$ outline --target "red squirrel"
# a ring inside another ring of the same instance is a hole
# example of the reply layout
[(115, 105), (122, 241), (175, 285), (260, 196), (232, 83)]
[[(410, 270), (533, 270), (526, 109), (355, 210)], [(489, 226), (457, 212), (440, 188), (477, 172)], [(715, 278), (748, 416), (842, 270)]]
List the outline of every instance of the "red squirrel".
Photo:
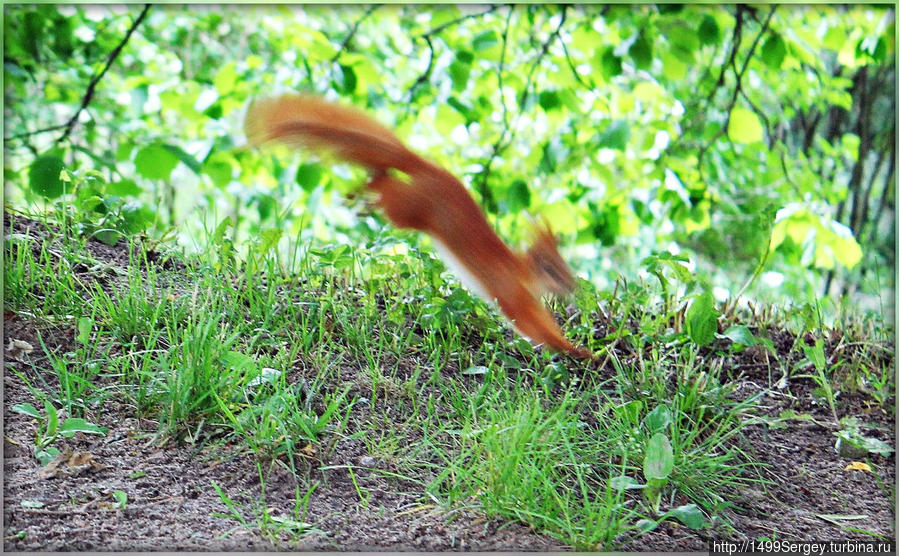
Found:
[(568, 341), (541, 300), (543, 293), (566, 294), (575, 287), (572, 272), (558, 252), (555, 238), (545, 223), (537, 228), (534, 244), (524, 253), (514, 253), (489, 226), (484, 214), (459, 180), (446, 170), (412, 152), (388, 129), (358, 110), (306, 95), (285, 95), (256, 101), (248, 110), (245, 121), (245, 130), (249, 143), (256, 145), (276, 141), (288, 144), (329, 150), (340, 158), (366, 167), (373, 175), (366, 187), (380, 195), (375, 202), (396, 227), (414, 229), (428, 234), (444, 261), (467, 287), (489, 302), (494, 301), (518, 333), (537, 344), (581, 358), (592, 358), (591, 352)]

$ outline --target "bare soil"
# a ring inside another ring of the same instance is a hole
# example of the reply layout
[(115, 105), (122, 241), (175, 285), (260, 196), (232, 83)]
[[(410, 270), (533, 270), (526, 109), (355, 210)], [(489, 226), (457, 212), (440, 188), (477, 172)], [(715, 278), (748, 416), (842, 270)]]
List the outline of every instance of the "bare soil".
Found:
[[(139, 417), (131, 407), (109, 399), (88, 419), (110, 429), (105, 436), (78, 435), (57, 443), (69, 457), (50, 473), (32, 457), (35, 420), (10, 410), (16, 403), (37, 403), (29, 388), (49, 390), (54, 387), (47, 358), (39, 348), (12, 364), (22, 376), (10, 371), (10, 352), (5, 352), (3, 384), (4, 452), (4, 551), (212, 550), (217, 551), (325, 550), (503, 551), (572, 549), (520, 523), (486, 518), (474, 511), (438, 508), (423, 490), (428, 477), (400, 479), (352, 438), (337, 439), (329, 451), (299, 456), (305, 473), (294, 474), (278, 464), (259, 463), (254, 457), (223, 443), (158, 438), (158, 424)], [(719, 523), (714, 530), (693, 531), (671, 520), (622, 546), (627, 551), (707, 551), (709, 539), (850, 540), (895, 539), (895, 458), (868, 457), (873, 472), (845, 469), (853, 461), (836, 454), (833, 416), (813, 393), (815, 385), (806, 379), (793, 380), (783, 389), (769, 388), (771, 377), (757, 353), (747, 349), (728, 360), (728, 375), (738, 382), (737, 396), (746, 397), (762, 391), (758, 414), (775, 418), (788, 409), (812, 419), (783, 421), (782, 429), (762, 421), (746, 426), (741, 442), (769, 482), (742, 491), (728, 516), (730, 527)], [(14, 312), (4, 305), (3, 346), (15, 339), (62, 353), (74, 347), (72, 324), (53, 324)], [(859, 392), (841, 394), (838, 403), (839, 417), (855, 416), (867, 426), (865, 433), (895, 446), (894, 397), (881, 405)], [(249, 522), (257, 519), (253, 509), (263, 503), (272, 516), (292, 519), (297, 495), (314, 486), (302, 519), (312, 530), (296, 537), (283, 532), (267, 535), (232, 518), (213, 484), (223, 489)], [(123, 268), (129, 263), (126, 249), (89, 241), (90, 255), (111, 267)], [(5, 231), (41, 237), (41, 224), (18, 217), (13, 226), (5, 216)], [(784, 330), (770, 335), (782, 357), (788, 357), (794, 338)], [(153, 255), (160, 265), (183, 279), (188, 272), (178, 263)], [(113, 491), (128, 493), (124, 510), (115, 503)], [(260, 468), (266, 479), (263, 493), (259, 477)], [(96, 271), (83, 268), (85, 280)], [(841, 521), (833, 516), (862, 516)], [(832, 338), (827, 349), (833, 350), (837, 339)], [(884, 354), (892, 360), (893, 345)]]

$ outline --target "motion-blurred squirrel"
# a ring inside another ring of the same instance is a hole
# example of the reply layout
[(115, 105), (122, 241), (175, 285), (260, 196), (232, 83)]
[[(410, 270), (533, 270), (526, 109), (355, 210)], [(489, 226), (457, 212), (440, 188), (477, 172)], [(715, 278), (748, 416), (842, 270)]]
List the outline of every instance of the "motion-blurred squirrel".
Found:
[(581, 358), (593, 356), (588, 350), (574, 345), (565, 337), (540, 297), (545, 293), (566, 294), (575, 287), (572, 272), (558, 252), (555, 238), (545, 223), (536, 227), (534, 244), (524, 253), (513, 252), (490, 227), (483, 213), (459, 180), (447, 171), (412, 152), (388, 129), (358, 110), (326, 101), (316, 96), (287, 95), (260, 100), (251, 105), (246, 116), (245, 129), (249, 142), (255, 144), (277, 141), (292, 145), (330, 150), (341, 158), (365, 167), (373, 174), (366, 187), (380, 194), (375, 202), (395, 226), (427, 232), (444, 261), (467, 287), (488, 301), (494, 301), (518, 333), (535, 343)]

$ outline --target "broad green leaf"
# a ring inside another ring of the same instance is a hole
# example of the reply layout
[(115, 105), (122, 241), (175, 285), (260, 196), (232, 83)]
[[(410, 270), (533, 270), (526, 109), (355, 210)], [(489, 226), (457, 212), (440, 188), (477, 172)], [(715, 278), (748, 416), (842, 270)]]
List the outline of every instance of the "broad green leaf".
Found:
[(218, 92), (219, 96), (226, 96), (234, 90), (237, 79), (236, 66), (236, 62), (232, 61), (226, 63), (216, 74), (215, 78), (213, 80), (213, 84)]
[(39, 157), (33, 161), (29, 169), (29, 184), (31, 189), (36, 193), (48, 199), (55, 199), (64, 193), (64, 182), (60, 179), (60, 174), (66, 166), (60, 157), (47, 155)]
[(339, 92), (345, 95), (351, 95), (356, 91), (358, 80), (355, 72), (352, 66), (340, 64), (335, 74), (335, 77), (332, 83)]
[(613, 47), (609, 47), (600, 52), (599, 63), (603, 77), (608, 80), (622, 73), (622, 60), (619, 56), (615, 55)]
[(256, 204), (260, 219), (265, 220), (269, 218), (273, 213), (277, 211), (279, 205), (276, 199), (272, 195), (261, 193), (253, 197)]
[(325, 171), (321, 164), (317, 163), (303, 163), (298, 167), (296, 175), (296, 181), (305, 191), (310, 191), (321, 185)]
[(539, 104), (545, 111), (549, 111), (553, 109), (557, 109), (561, 106), (561, 102), (559, 94), (557, 91), (544, 91), (539, 94)]
[(35, 449), (35, 457), (43, 467), (48, 464), (59, 455), (60, 451), (58, 448), (52, 446), (45, 449)]
[(687, 77), (687, 73), (689, 68), (682, 58), (675, 53), (669, 52), (665, 52), (661, 54), (663, 66), (663, 72), (666, 78), (671, 81), (680, 81)]
[(705, 15), (703, 18), (698, 30), (698, 38), (703, 45), (717, 44), (720, 40), (720, 29), (714, 17), (710, 15)]
[(222, 365), (226, 368), (235, 370), (239, 372), (247, 372), (256, 369), (257, 365), (253, 358), (240, 352), (234, 351), (228, 351), (221, 356)]
[(40, 413), (32, 404), (28, 403), (14, 404), (11, 410), (17, 413), (23, 414), (37, 419), (41, 419), (43, 417)]
[(686, 327), (687, 331), (694, 343), (700, 346), (706, 345), (710, 343), (714, 340), (717, 329), (717, 320), (719, 313), (715, 307), (714, 298), (710, 292), (706, 291), (693, 301), (686, 313)]
[(813, 258), (811, 263), (820, 268), (828, 269), (833, 268), (836, 262), (850, 270), (861, 261), (862, 255), (861, 247), (854, 238), (850, 230), (843, 224), (821, 216), (812, 212), (799, 203), (794, 203), (778, 211), (771, 235), (771, 249), (776, 249), (789, 237), (795, 244), (801, 246), (811, 241), (813, 246)]
[(640, 400), (633, 400), (614, 407), (613, 410), (614, 414), (619, 418), (634, 423), (638, 422), (639, 416), (643, 406), (643, 402)]
[(168, 180), (171, 174), (178, 162), (178, 158), (166, 148), (158, 144), (151, 144), (139, 150), (135, 157), (134, 161), (137, 172), (148, 179), (157, 180)]
[(196, 158), (186, 152), (178, 146), (164, 143), (163, 148), (167, 150), (174, 155), (190, 169), (196, 174), (199, 175), (201, 171), (201, 165), (196, 159)]
[(728, 127), (728, 135), (731, 140), (738, 143), (751, 143), (763, 140), (763, 128), (757, 115), (753, 112), (749, 110), (741, 108), (736, 108), (731, 112)]
[(624, 151), (627, 145), (628, 140), (630, 136), (630, 126), (628, 122), (624, 120), (616, 120), (609, 124), (600, 134), (598, 140), (599, 147), (609, 148)]
[(774, 69), (780, 69), (786, 54), (786, 45), (780, 34), (771, 32), (761, 48), (761, 56), (766, 65)]
[(802, 348), (806, 356), (814, 365), (815, 369), (822, 372), (826, 370), (826, 359), (824, 351), (824, 346), (822, 340), (818, 339), (814, 346), (803, 345)]
[(81, 433), (90, 434), (105, 435), (109, 428), (99, 426), (88, 422), (82, 418), (67, 418), (59, 428), (59, 431), (63, 436), (70, 437), (79, 432)]
[(507, 207), (510, 212), (517, 212), (523, 209), (530, 207), (531, 201), (531, 194), (527, 183), (524, 180), (518, 179), (511, 183), (506, 197)]
[(648, 39), (645, 32), (641, 32), (636, 40), (631, 45), (628, 51), (629, 54), (634, 61), (635, 65), (638, 69), (648, 69), (650, 68), (653, 57), (652, 45)]
[(455, 96), (450, 96), (447, 100), (447, 104), (464, 117), (466, 125), (467, 125), (476, 120), (474, 109), (460, 100)]
[(128, 497), (127, 493), (121, 490), (114, 490), (112, 494), (119, 508), (123, 509), (127, 506)]
[(260, 253), (266, 253), (275, 248), (278, 244), (283, 234), (283, 230), (279, 228), (268, 228), (261, 231), (260, 236), (261, 240), (260, 247)]
[(51, 437), (56, 436), (59, 423), (58, 420), (58, 413), (56, 407), (48, 400), (44, 400), (45, 415), (47, 419), (45, 431), (46, 436)]
[(746, 346), (753, 346), (757, 344), (756, 339), (747, 326), (743, 325), (733, 325), (726, 330), (721, 336), (729, 339), (734, 343)]
[(672, 419), (671, 409), (666, 404), (660, 404), (647, 414), (643, 422), (649, 431), (654, 434), (664, 432), (671, 423)]
[(231, 163), (218, 156), (213, 156), (203, 164), (203, 172), (210, 177), (213, 184), (220, 189), (224, 189), (231, 181), (233, 177), (233, 168)]
[(647, 444), (643, 464), (643, 472), (647, 480), (657, 480), (662, 481), (667, 480), (674, 468), (674, 460), (673, 451), (669, 439), (664, 434), (656, 433), (650, 439)]
[(473, 41), (472, 46), (473, 50), (478, 51), (483, 51), (498, 45), (499, 43), (499, 36), (495, 30), (488, 30), (477, 35)]
[(690, 27), (686, 24), (678, 24), (672, 26), (668, 29), (667, 36), (669, 43), (676, 47), (672, 50), (680, 51), (687, 60), (693, 60), (693, 52), (699, 48), (699, 39), (694, 28)]
[(696, 530), (703, 528), (705, 525), (705, 518), (700, 508), (695, 504), (691, 503), (677, 507), (666, 513), (666, 516), (670, 516), (675, 518), (690, 528)]
[(121, 197), (129, 196), (134, 197), (139, 196), (143, 189), (137, 185), (133, 180), (127, 179), (122, 179), (122, 180), (109, 183), (107, 186), (108, 193)]
[(90, 338), (90, 334), (92, 330), (93, 326), (93, 320), (89, 317), (80, 317), (77, 322), (77, 327), (78, 333), (76, 339), (83, 344), (87, 344)]
[(467, 87), (471, 69), (471, 64), (474, 58), (470, 52), (462, 50), (456, 53), (455, 59), (448, 67), (453, 86), (453, 91), (458, 92), (464, 91)]
[(154, 221), (156, 214), (150, 209), (144, 205), (136, 203), (128, 203), (122, 208), (121, 213), (123, 220), (121, 231), (132, 234), (135, 234), (144, 231)]

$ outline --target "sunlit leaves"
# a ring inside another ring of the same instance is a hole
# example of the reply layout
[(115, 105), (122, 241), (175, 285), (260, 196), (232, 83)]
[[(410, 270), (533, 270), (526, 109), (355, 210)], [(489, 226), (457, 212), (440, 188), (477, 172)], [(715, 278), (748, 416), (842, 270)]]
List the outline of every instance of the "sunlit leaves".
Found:
[(617, 120), (612, 122), (598, 134), (598, 146), (606, 148), (616, 149), (621, 151), (625, 150), (630, 134), (630, 126), (628, 122), (624, 120)]
[(139, 174), (146, 178), (153, 180), (167, 180), (171, 174), (178, 162), (178, 157), (162, 145), (154, 143), (139, 150), (135, 156), (134, 163)]
[(728, 137), (733, 141), (739, 143), (750, 143), (762, 141), (764, 137), (762, 125), (757, 115), (753, 112), (749, 110), (741, 108), (736, 108), (731, 112), (728, 127)]
[(778, 214), (771, 236), (771, 248), (776, 249), (788, 239), (794, 244), (805, 247), (800, 264), (827, 269), (833, 269), (836, 263), (850, 269), (860, 262), (862, 255), (861, 248), (847, 227), (828, 218), (822, 217), (797, 203), (784, 208)]
[(219, 70), (214, 79), (213, 83), (220, 96), (224, 96), (229, 94), (234, 90), (237, 79), (236, 63), (232, 61), (227, 63)]

